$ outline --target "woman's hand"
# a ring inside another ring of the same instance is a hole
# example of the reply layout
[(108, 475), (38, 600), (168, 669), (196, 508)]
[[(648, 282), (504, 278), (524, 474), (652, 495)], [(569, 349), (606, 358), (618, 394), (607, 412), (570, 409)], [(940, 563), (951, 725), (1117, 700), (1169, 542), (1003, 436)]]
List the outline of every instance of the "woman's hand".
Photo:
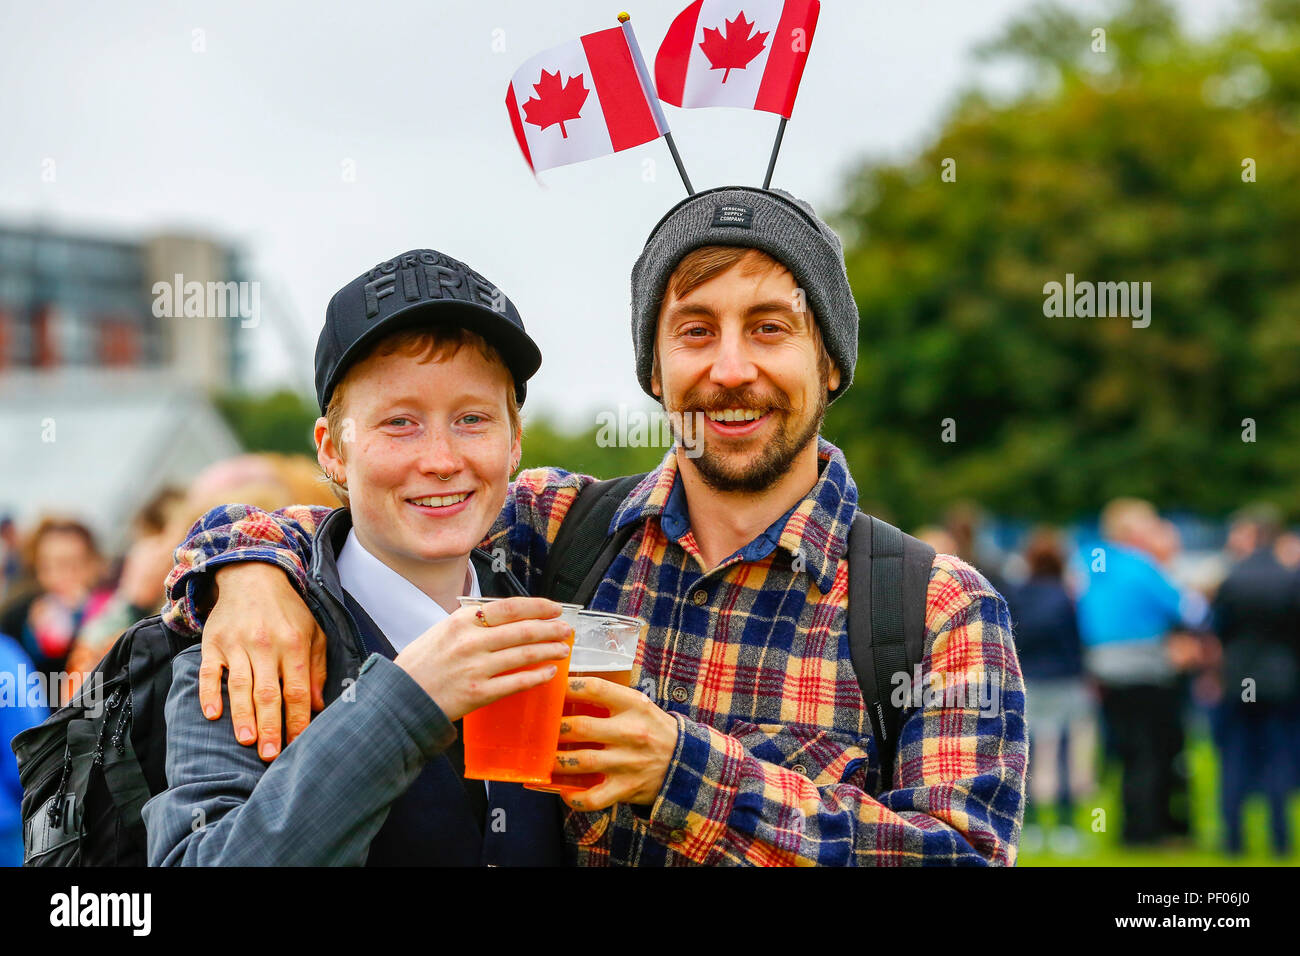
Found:
[(394, 659), (429, 694), (450, 721), (458, 720), (470, 711), (514, 693), (540, 685), (555, 675), (555, 665), (510, 673), (541, 662), (565, 659), (569, 655), (573, 629), (560, 618), (561, 605), (543, 598), (517, 597), (489, 603), (479, 608), (463, 607), (425, 632)]

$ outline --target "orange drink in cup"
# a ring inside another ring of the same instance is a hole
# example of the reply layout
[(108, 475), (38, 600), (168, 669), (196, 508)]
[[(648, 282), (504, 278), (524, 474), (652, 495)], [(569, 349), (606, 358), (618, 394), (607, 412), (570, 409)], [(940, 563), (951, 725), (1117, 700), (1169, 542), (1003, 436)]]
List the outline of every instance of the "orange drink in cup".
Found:
[[(508, 696), (464, 715), (462, 724), (464, 751), (465, 777), (493, 781), (544, 784), (550, 781), (569, 669), (569, 658), (556, 661), (547, 661), (522, 669), (536, 669), (555, 664), (558, 672), (544, 684)], [(497, 599), (460, 597), (461, 606), (477, 607)], [(566, 605), (566, 616), (580, 609), (576, 606)], [(573, 631), (567, 641), (572, 647)]]
[[(569, 665), (569, 677), (594, 677), (630, 687), (638, 647), (649, 625), (634, 617), (582, 610), (575, 613), (575, 642)], [(584, 774), (555, 774), (549, 783), (528, 783), (526, 789), (560, 793), (586, 790), (602, 782), (605, 775), (598, 773)], [(605, 708), (585, 702), (565, 700), (562, 716), (582, 716), (609, 717), (609, 712)], [(594, 743), (556, 743), (557, 750), (603, 749), (603, 745)]]

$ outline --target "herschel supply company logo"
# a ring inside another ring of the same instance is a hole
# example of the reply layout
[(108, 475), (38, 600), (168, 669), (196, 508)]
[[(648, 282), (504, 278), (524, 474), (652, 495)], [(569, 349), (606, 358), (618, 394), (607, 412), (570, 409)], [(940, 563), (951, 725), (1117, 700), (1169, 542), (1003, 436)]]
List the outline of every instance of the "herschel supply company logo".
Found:
[(735, 204), (721, 204), (715, 206), (714, 215), (711, 223), (712, 227), (730, 227), (752, 229), (754, 211), (752, 207)]
[(56, 927), (130, 927), (134, 936), (148, 936), (151, 930), (151, 894), (146, 892), (124, 893), (81, 893), (78, 886), (73, 885), (68, 893), (56, 893), (51, 898), (50, 925)]
[(154, 298), (152, 313), (157, 318), (239, 318), (243, 328), (256, 327), (260, 322), (260, 282), (185, 281), (183, 274), (177, 273), (171, 283), (164, 281), (155, 282), (151, 288)]

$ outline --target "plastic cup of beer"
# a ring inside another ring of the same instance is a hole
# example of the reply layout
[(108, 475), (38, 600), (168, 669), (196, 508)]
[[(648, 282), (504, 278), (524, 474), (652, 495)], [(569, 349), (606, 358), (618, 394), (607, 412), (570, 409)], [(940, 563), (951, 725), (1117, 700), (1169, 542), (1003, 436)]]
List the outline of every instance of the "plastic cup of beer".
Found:
[[(491, 781), (547, 784), (550, 780), (571, 660), (567, 659), (547, 661), (506, 672), (510, 673), (556, 665), (557, 672), (550, 680), (533, 688), (513, 694), (463, 715), (464, 777)], [(479, 607), (501, 598), (476, 598), (458, 597), (462, 606)], [(573, 615), (582, 609), (576, 605), (563, 605), (563, 618), (573, 624)], [(572, 632), (567, 642), (572, 646)]]
[[(569, 677), (592, 677), (611, 681), (626, 687), (630, 686), (638, 648), (648, 628), (647, 623), (635, 617), (585, 610), (574, 611), (575, 640), (569, 664)], [(585, 774), (554, 774), (547, 784), (526, 783), (527, 789), (561, 793), (585, 790), (604, 781), (603, 773)], [(582, 715), (604, 718), (610, 716), (607, 709), (587, 702), (565, 699), (562, 717)], [(557, 738), (555, 749), (560, 751), (580, 749), (603, 749), (603, 745), (595, 743), (559, 743)]]

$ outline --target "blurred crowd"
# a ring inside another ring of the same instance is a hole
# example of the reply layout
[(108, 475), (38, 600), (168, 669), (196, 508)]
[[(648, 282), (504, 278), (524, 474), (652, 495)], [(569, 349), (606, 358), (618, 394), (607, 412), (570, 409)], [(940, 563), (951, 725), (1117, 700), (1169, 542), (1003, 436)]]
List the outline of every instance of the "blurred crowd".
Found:
[(18, 732), (41, 721), (53, 710), (67, 702), (117, 639), (135, 622), (158, 613), (164, 603), (163, 582), (172, 565), (173, 552), (199, 517), (216, 505), (240, 500), (271, 511), (294, 503), (337, 505), (313, 460), (300, 456), (244, 455), (215, 464), (198, 475), (188, 488), (165, 488), (157, 492), (131, 520), (127, 545), (114, 561), (103, 554), (95, 532), (74, 516), (47, 515), (25, 530), (8, 517), (0, 517), (0, 742), (0, 865), (20, 865), (22, 857), (20, 805), (21, 795), (15, 759), (8, 743)]
[[(1300, 537), (1285, 531), (1276, 508), (1256, 505), (1233, 515), (1222, 554), (1184, 554), (1176, 527), (1145, 501), (1120, 498), (1103, 508), (1097, 532), (1068, 535), (1062, 528), (1034, 527), (1014, 554), (995, 553), (982, 544), (980, 511), (964, 504), (951, 510), (943, 523), (915, 532), (939, 551), (969, 560), (1008, 599), (1026, 690), (1031, 759), (1022, 853), (1044, 848), (1067, 855), (1080, 850), (1080, 828), (1098, 830), (1115, 825), (1086, 800), (1096, 791), (1100, 760), (1113, 760), (1121, 771), (1120, 832), (1125, 846), (1167, 846), (1190, 842), (1192, 812), (1185, 742), (1190, 721), (1205, 722), (1218, 753), (1223, 850), (1243, 853), (1242, 807), (1250, 793), (1262, 792), (1268, 804), (1272, 852), (1288, 855), (1287, 801), (1300, 784)], [(314, 461), (299, 456), (243, 455), (209, 467), (187, 488), (163, 488), (132, 518), (128, 545), (114, 561), (104, 555), (92, 530), (72, 516), (46, 516), (27, 529), (0, 515), (0, 741), (0, 866), (21, 863), (20, 789), (9, 739), (75, 695), (80, 683), (131, 624), (160, 611), (173, 552), (199, 517), (217, 504), (240, 500), (271, 511), (295, 503), (336, 505)]]
[(1205, 555), (1185, 554), (1176, 526), (1145, 501), (1125, 497), (1111, 502), (1101, 511), (1098, 532), (1076, 534), (1071, 542), (1061, 528), (1032, 528), (1016, 555), (995, 554), (978, 546), (979, 510), (967, 505), (953, 510), (944, 525), (922, 528), (917, 534), (941, 551), (957, 554), (974, 564), (1007, 599), (1026, 687), (1026, 717), (1031, 739), (1029, 789), (1022, 852), (1044, 848), (1065, 856), (1080, 850), (1080, 830), (1108, 829), (1104, 810), (1084, 801), (1096, 791), (1100, 761), (1115, 761), (1120, 771), (1120, 837), (1127, 847), (1190, 845), (1192, 814), (1206, 810), (1190, 798), (1186, 730), (1196, 721), (1208, 729), (1218, 756), (1222, 851), (1235, 856), (1244, 852), (1243, 806), (1250, 793), (1262, 793), (1268, 808), (1270, 850), (1281, 858), (1292, 851), (1286, 804), (1300, 786), (1300, 537), (1284, 529), (1279, 511), (1266, 503), (1249, 506), (1231, 516), (1223, 552)]

